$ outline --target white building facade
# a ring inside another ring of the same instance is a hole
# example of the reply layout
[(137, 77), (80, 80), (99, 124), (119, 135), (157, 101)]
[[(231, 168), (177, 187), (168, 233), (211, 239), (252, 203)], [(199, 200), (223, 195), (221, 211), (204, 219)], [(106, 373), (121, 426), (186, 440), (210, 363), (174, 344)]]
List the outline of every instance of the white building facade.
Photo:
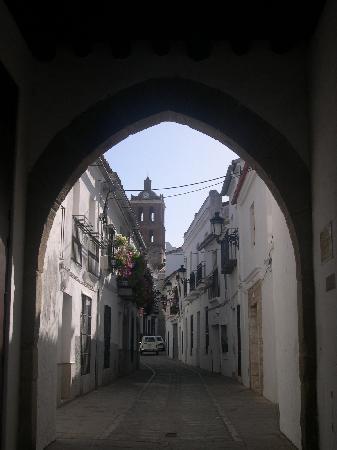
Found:
[(42, 287), (43, 291), (42, 313), (40, 318), (38, 403), (40, 407), (39, 434), (41, 441), (38, 448), (42, 448), (55, 438), (55, 421), (56, 407), (103, 384), (109, 383), (116, 377), (130, 372), (138, 366), (138, 345), (139, 326), (138, 309), (129, 288), (118, 287), (116, 272), (112, 266), (114, 236), (120, 234), (127, 237), (130, 243), (140, 252), (145, 252), (145, 245), (139, 230), (136, 219), (116, 173), (112, 172), (105, 159), (101, 157), (90, 167), (83, 174), (67, 195), (56, 215), (47, 244)]
[[(301, 446), (300, 423), (300, 391), (296, 268), (294, 252), (286, 222), (278, 205), (264, 183), (244, 161), (237, 159), (229, 167), (221, 194), (216, 191), (212, 191), (196, 215), (184, 237), (183, 251), (185, 256), (186, 272), (186, 282), (181, 281), (182, 271), (178, 276), (178, 285), (180, 309), (175, 315), (167, 315), (167, 331), (172, 337), (177, 335), (178, 351), (169, 350), (169, 356), (177, 356), (185, 363), (227, 376), (234, 377), (244, 384), (278, 405), (280, 413), (280, 429), (297, 447)], [(210, 221), (216, 213), (223, 219), (224, 227), (219, 239), (214, 235)], [(229, 202), (222, 202), (222, 196), (229, 196)]]

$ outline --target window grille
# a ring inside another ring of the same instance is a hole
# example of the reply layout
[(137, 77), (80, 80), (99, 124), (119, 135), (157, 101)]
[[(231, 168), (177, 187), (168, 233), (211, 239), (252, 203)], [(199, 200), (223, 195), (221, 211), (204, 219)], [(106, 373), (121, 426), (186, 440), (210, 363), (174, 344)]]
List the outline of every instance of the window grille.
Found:
[(84, 375), (90, 373), (90, 368), (91, 346), (91, 318), (92, 300), (88, 297), (82, 293), (82, 303), (81, 326), (81, 375)]
[(73, 223), (72, 248), (72, 258), (77, 264), (82, 265), (82, 242), (83, 234), (78, 222), (74, 219)]
[(193, 340), (194, 336), (193, 321), (193, 315), (191, 315), (190, 318), (190, 353), (191, 357), (193, 353)]
[(205, 269), (203, 263), (199, 263), (197, 267), (196, 280), (196, 286), (198, 286), (203, 280), (204, 282), (204, 271)]
[(205, 353), (208, 354), (209, 344), (209, 320), (208, 316), (209, 312), (208, 311), (208, 307), (205, 307)]
[(190, 274), (190, 291), (191, 291), (195, 290), (196, 286), (196, 277), (194, 272), (192, 271)]
[(185, 279), (184, 282), (184, 297), (188, 296), (187, 295), (187, 279)]
[(211, 275), (210, 284), (208, 288), (208, 298), (210, 299), (221, 296), (220, 295), (220, 289), (219, 282), (218, 269), (216, 268)]
[(94, 239), (90, 239), (88, 245), (88, 271), (96, 276), (99, 276), (99, 246), (96, 240)]
[(110, 270), (113, 270), (114, 266), (113, 262), (114, 256), (114, 246), (115, 230), (112, 228), (114, 227), (109, 227), (107, 235), (108, 235), (108, 242), (107, 247), (108, 261)]
[(237, 263), (237, 251), (239, 247), (239, 242), (238, 229), (236, 228), (234, 229), (227, 229), (224, 238), (221, 243), (221, 268), (223, 274), (230, 274), (233, 270)]
[(64, 252), (65, 234), (65, 211), (66, 213), (65, 207), (61, 205), (60, 207), (61, 213), (61, 217), (60, 236), (60, 259), (63, 259), (64, 257)]

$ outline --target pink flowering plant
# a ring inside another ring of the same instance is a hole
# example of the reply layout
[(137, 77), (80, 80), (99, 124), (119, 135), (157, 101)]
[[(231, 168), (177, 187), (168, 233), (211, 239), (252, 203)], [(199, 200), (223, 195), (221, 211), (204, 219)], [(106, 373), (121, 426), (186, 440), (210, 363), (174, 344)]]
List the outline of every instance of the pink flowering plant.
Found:
[(118, 234), (115, 238), (114, 242), (117, 276), (120, 283), (127, 282), (129, 286), (133, 289), (136, 303), (138, 307), (143, 307), (147, 314), (151, 312), (154, 302), (154, 288), (152, 275), (150, 270), (147, 266), (144, 256), (139, 253), (132, 244), (130, 244), (125, 236)]
[(139, 254), (133, 244), (129, 243), (127, 237), (120, 234), (117, 234), (114, 241), (114, 245), (115, 251), (114, 255), (116, 260), (116, 264), (117, 276), (121, 278), (128, 278), (131, 276), (135, 261)]

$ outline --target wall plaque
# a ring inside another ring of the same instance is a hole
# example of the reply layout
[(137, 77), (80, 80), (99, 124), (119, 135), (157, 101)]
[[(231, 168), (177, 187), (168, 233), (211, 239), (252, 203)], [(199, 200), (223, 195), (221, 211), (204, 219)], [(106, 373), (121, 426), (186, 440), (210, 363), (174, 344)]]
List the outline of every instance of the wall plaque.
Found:
[(332, 222), (331, 222), (321, 231), (320, 236), (320, 243), (321, 261), (322, 263), (329, 260), (333, 258), (333, 249), (332, 228)]

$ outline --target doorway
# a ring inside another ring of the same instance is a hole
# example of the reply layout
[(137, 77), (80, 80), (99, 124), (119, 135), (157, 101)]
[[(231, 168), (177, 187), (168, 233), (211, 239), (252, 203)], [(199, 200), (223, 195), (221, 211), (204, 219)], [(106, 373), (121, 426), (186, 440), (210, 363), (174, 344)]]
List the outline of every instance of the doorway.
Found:
[(200, 367), (200, 311), (198, 311), (197, 314), (197, 335), (196, 352), (196, 366), (199, 367)]
[(261, 283), (257, 282), (254, 286), (249, 289), (248, 294), (248, 302), (249, 312), (248, 316), (249, 320), (249, 354), (250, 356), (249, 361), (250, 385), (251, 389), (262, 395), (263, 391), (263, 352), (262, 329), (262, 320), (261, 297)]

